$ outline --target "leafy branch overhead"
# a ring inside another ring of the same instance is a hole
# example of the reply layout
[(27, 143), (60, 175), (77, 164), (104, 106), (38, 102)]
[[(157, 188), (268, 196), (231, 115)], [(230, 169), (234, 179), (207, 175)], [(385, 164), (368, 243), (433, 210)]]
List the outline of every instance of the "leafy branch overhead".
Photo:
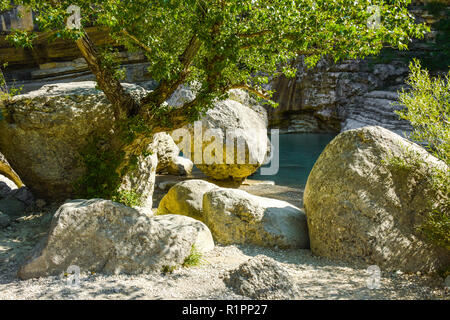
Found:
[[(270, 98), (270, 93), (262, 91), (262, 85), (268, 82), (269, 78), (282, 72), (289, 77), (296, 73), (288, 63), (299, 54), (305, 54), (307, 63), (312, 66), (326, 55), (335, 59), (358, 58), (377, 53), (385, 45), (405, 50), (412, 38), (423, 36), (428, 29), (423, 25), (414, 24), (413, 18), (407, 10), (408, 0), (383, 1), (369, 0), (197, 0), (147, 0), (125, 1), (116, 0), (98, 1), (75, 0), (63, 1), (22, 0), (14, 3), (31, 7), (35, 13), (36, 22), (41, 32), (49, 32), (55, 37), (69, 38), (75, 41), (96, 77), (99, 85), (113, 105), (116, 118), (123, 119), (137, 116), (145, 121), (152, 131), (169, 129), (161, 122), (168, 122), (172, 128), (183, 125), (199, 116), (215, 98), (223, 96), (229, 88), (243, 88), (264, 99)], [(113, 71), (101, 63), (100, 55), (83, 28), (90, 25), (105, 27), (111, 37), (131, 51), (144, 51), (150, 63), (149, 72), (154, 79), (159, 81), (159, 86), (140, 102), (133, 100), (122, 88)], [(179, 85), (193, 81), (199, 82), (199, 89), (196, 100), (178, 109), (164, 109), (163, 103)], [(70, 14), (67, 9), (71, 4), (81, 8), (81, 28), (70, 30), (65, 26)], [(20, 31), (9, 36), (17, 44), (31, 46), (33, 35)], [(375, 5), (379, 7), (380, 23), (370, 27), (367, 22), (373, 18), (373, 10), (368, 9)], [(0, 4), (0, 10), (8, 7), (9, 1), (3, 0)]]

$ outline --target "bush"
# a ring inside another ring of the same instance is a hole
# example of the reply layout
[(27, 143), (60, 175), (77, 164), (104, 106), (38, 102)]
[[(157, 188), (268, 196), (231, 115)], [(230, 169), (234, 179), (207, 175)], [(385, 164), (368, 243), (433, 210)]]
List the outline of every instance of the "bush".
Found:
[[(401, 90), (399, 98), (400, 103), (406, 107), (402, 110), (397, 112), (401, 118), (409, 121), (414, 129), (411, 138), (426, 145), (428, 151), (450, 166), (450, 71), (445, 78), (437, 77), (432, 79), (426, 69), (422, 69), (419, 61), (415, 60), (410, 63), (410, 73), (407, 83), (411, 88), (409, 91)], [(430, 209), (420, 229), (427, 238), (434, 243), (450, 250), (450, 170), (446, 169), (434, 169), (430, 173), (430, 178), (434, 189), (441, 195), (442, 203), (436, 204), (430, 204)]]
[[(17, 95), (21, 93), (23, 86), (22, 86), (18, 88), (14, 87), (14, 86), (8, 89), (5, 78), (3, 72), (1, 68), (3, 67), (3, 68), (7, 67), (7, 63), (4, 63), (0, 68), (0, 103), (2, 100), (6, 100), (15, 95)], [(0, 111), (0, 121), (2, 118), (1, 112)]]

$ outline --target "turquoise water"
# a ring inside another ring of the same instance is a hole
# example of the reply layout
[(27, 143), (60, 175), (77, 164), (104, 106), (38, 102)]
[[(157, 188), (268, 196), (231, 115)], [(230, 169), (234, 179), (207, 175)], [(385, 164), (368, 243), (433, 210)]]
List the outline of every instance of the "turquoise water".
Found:
[(297, 187), (303, 188), (306, 184), (308, 176), (314, 164), (326, 146), (336, 135), (331, 133), (301, 133), (297, 134), (280, 134), (279, 139), (279, 172), (275, 175), (261, 175), (259, 170), (249, 178), (259, 180), (269, 180), (274, 181), (278, 185)]

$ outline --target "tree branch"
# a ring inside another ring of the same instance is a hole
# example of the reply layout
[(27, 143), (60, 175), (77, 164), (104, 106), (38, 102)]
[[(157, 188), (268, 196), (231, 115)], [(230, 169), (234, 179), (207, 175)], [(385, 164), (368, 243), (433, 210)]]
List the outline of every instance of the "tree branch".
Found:
[(158, 105), (162, 104), (165, 101), (173, 94), (180, 84), (184, 83), (189, 73), (189, 68), (198, 52), (200, 48), (201, 44), (200, 40), (198, 39), (196, 35), (193, 35), (184, 51), (178, 58), (182, 66), (182, 69), (178, 75), (177, 80), (170, 81), (162, 80), (157, 88), (141, 100), (143, 105), (151, 103)]
[(154, 54), (153, 53), (149, 47), (143, 43), (138, 39), (127, 31), (126, 29), (122, 29), (121, 32), (122, 33), (129, 38), (137, 45), (142, 49), (148, 53), (150, 54)]
[(253, 93), (259, 97), (262, 98), (266, 100), (270, 100), (271, 98), (271, 94), (265, 91), (261, 91), (251, 87), (245, 84), (237, 84), (229, 87), (228, 89), (242, 89), (247, 91)]
[(270, 30), (262, 30), (257, 32), (245, 34), (241, 33), (237, 33), (236, 36), (240, 38), (253, 38), (265, 35), (274, 32)]
[(118, 80), (116, 79), (111, 71), (101, 65), (101, 61), (97, 50), (94, 44), (86, 33), (75, 42), (81, 52), (90, 69), (95, 76), (99, 87), (104, 93), (113, 106), (114, 114), (116, 120), (125, 119), (128, 115), (133, 114), (139, 109), (139, 105), (130, 94), (126, 92)]

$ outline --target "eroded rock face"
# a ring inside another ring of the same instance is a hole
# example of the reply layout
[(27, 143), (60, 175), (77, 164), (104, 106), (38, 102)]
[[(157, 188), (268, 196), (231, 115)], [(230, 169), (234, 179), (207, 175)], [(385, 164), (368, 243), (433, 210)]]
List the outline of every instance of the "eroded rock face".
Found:
[(225, 284), (238, 294), (254, 299), (290, 299), (295, 298), (295, 294), (297, 289), (291, 276), (286, 268), (276, 261), (266, 256), (259, 255), (242, 264), (237, 268), (228, 272), (224, 278)]
[(217, 241), (226, 244), (254, 244), (267, 247), (294, 248), (309, 248), (309, 242), (306, 217), (303, 211), (296, 207), (286, 202), (278, 200), (251, 195), (242, 190), (222, 188), (217, 188), (205, 193), (203, 197), (203, 220), (210, 229)]
[[(16, 169), (24, 183), (28, 186), (37, 197), (52, 200), (64, 200), (73, 196), (75, 183), (82, 177), (85, 170), (81, 160), (80, 151), (84, 149), (92, 137), (109, 133), (114, 126), (114, 118), (111, 106), (103, 93), (95, 88), (95, 82), (87, 81), (74, 83), (63, 83), (44, 86), (38, 90), (13, 97), (12, 101), (3, 106), (2, 110), (5, 120), (0, 122), (0, 148), (12, 166)], [(128, 84), (124, 84), (125, 89), (137, 98), (143, 96), (147, 91), (139, 86)], [(148, 198), (152, 194), (143, 194), (143, 200), (149, 202)]]
[[(431, 14), (423, 1), (414, 1), (409, 10), (418, 23), (425, 23), (431, 26), (431, 32), (425, 34), (423, 39), (416, 39), (408, 44), (408, 59), (403, 59), (403, 54), (395, 54), (390, 50), (382, 50), (378, 56), (359, 60), (343, 60), (336, 63), (328, 59), (323, 59), (313, 68), (308, 68), (302, 55), (294, 62), (298, 71), (295, 78), (277, 77), (266, 86), (265, 90), (275, 90), (274, 99), (280, 105), (276, 108), (267, 107), (269, 115), (271, 126), (280, 128), (282, 133), (313, 132), (340, 132), (365, 126), (380, 126), (402, 135), (404, 131), (409, 135), (411, 128), (407, 121), (399, 118), (394, 111), (399, 110), (397, 92), (405, 87), (405, 81), (409, 74), (408, 61), (414, 57), (433, 56), (439, 56), (439, 47), (432, 44), (440, 43), (440, 39), (445, 38), (443, 30), (439, 30), (437, 20), (442, 22), (448, 17), (444, 12), (449, 9), (444, 6), (439, 14)], [(441, 71), (447, 72), (447, 65), (444, 65)]]
[(189, 180), (178, 183), (172, 187), (170, 189), (166, 195), (162, 199), (158, 208), (158, 214), (176, 214), (185, 215), (204, 222), (203, 213), (203, 195), (207, 192), (218, 187), (211, 183), (201, 180), (194, 179), (196, 180)]
[(412, 130), (412, 128), (408, 121), (400, 119), (398, 115), (394, 112), (402, 109), (403, 107), (398, 104), (398, 95), (396, 92), (384, 91), (372, 91), (356, 98), (354, 103), (348, 105), (346, 118), (342, 125), (342, 131), (350, 130), (372, 125), (372, 126), (379, 125), (402, 136), (408, 135)]
[(29, 259), (20, 269), (18, 273), (19, 278), (26, 279), (51, 275), (58, 275), (66, 271), (69, 266), (76, 265), (83, 271), (92, 271), (106, 273), (120, 273), (135, 274), (158, 270), (166, 266), (179, 266), (191, 252), (193, 244), (201, 252), (205, 252), (214, 248), (212, 237), (207, 227), (202, 223), (191, 218), (177, 215), (168, 215), (149, 218), (139, 214), (137, 210), (125, 206), (111, 201), (99, 199), (90, 200), (76, 200), (68, 202), (61, 206), (53, 218), (49, 234), (34, 249)]
[[(449, 170), (445, 164), (429, 154), (421, 147), (381, 127), (365, 127), (341, 133), (329, 144), (318, 159), (309, 176), (304, 194), (304, 205), (308, 220), (308, 225), (312, 252), (317, 255), (340, 260), (376, 265), (383, 269), (428, 272), (448, 266), (450, 262), (450, 252), (432, 244), (419, 230), (430, 208), (430, 203), (436, 208), (444, 210), (449, 196), (438, 193), (431, 187), (432, 175), (429, 170), (434, 167)], [(397, 159), (396, 164), (388, 159)]]

